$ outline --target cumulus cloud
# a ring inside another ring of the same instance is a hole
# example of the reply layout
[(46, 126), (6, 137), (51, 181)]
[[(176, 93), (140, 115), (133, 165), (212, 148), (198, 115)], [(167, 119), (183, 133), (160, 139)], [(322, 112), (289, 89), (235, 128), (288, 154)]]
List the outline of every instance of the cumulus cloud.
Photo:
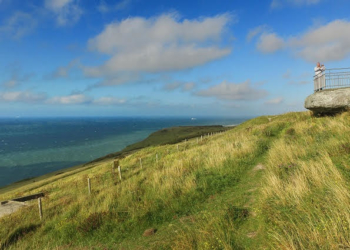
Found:
[(46, 99), (46, 94), (40, 93), (34, 93), (30, 91), (8, 91), (4, 92), (0, 92), (0, 102), (11, 102), (30, 103), (36, 103), (41, 102)]
[(85, 104), (90, 103), (92, 102), (92, 98), (85, 96), (87, 95), (81, 94), (70, 94), (72, 95), (64, 96), (59, 96), (53, 97), (47, 100), (47, 103), (52, 104), (66, 104), (64, 105)]
[(83, 13), (82, 9), (79, 6), (76, 0), (45, 0), (45, 8), (51, 11), (55, 14), (56, 18), (57, 25), (62, 26), (64, 26), (68, 24), (73, 24), (77, 22), (80, 18)]
[(283, 98), (282, 97), (278, 97), (278, 98), (271, 99), (265, 102), (265, 104), (272, 105), (277, 105), (282, 103), (283, 102)]
[(297, 54), (304, 59), (311, 62), (315, 62), (320, 61), (324, 62), (342, 60), (350, 55), (350, 22), (343, 20), (335, 20), (323, 26), (318, 27), (310, 30), (301, 36), (297, 37), (294, 37), (289, 40), (289, 46), (294, 49), (296, 49)]
[(260, 38), (257, 44), (257, 49), (264, 53), (271, 53), (284, 48), (290, 49), (293, 54), (304, 59), (305, 60), (314, 63), (318, 61), (323, 62), (338, 61), (349, 57), (350, 53), (350, 22), (346, 20), (335, 20), (324, 25), (312, 28), (300, 35), (291, 37), (285, 41), (275, 33), (263, 33)]
[(265, 97), (268, 93), (266, 90), (253, 88), (250, 80), (244, 81), (246, 82), (235, 84), (237, 83), (230, 83), (225, 81), (215, 86), (209, 88), (204, 90), (199, 91), (195, 94), (199, 96), (210, 97), (214, 97), (218, 99), (227, 100), (254, 100), (259, 99)]
[(37, 25), (37, 21), (31, 14), (19, 11), (17, 11), (0, 26), (0, 33), (6, 34), (8, 36), (14, 39), (19, 39), (33, 32)]
[(276, 9), (280, 8), (284, 6), (298, 6), (313, 5), (317, 4), (321, 2), (321, 0), (272, 0), (271, 5), (270, 3), (270, 8), (272, 9)]
[(248, 32), (246, 39), (249, 43), (253, 38), (259, 36), (256, 45), (257, 50), (263, 53), (268, 54), (273, 53), (285, 47), (285, 41), (275, 33), (274, 32), (273, 33), (271, 28), (266, 25), (261, 25), (257, 27), (256, 27)]
[(232, 18), (229, 14), (224, 14), (216, 16), (190, 20), (180, 20), (175, 13), (171, 13), (148, 19), (140, 17), (128, 18), (120, 22), (115, 22), (107, 25), (101, 33), (88, 41), (88, 46), (90, 50), (109, 55), (111, 57), (104, 64), (97, 67), (83, 67), (85, 75), (92, 77), (101, 77), (117, 75), (122, 71), (137, 72), (156, 73), (164, 71), (172, 71), (190, 68), (218, 59), (227, 55), (231, 52), (231, 48), (220, 48), (219, 44), (224, 32), (225, 28)]
[(273, 53), (281, 49), (285, 46), (285, 43), (283, 39), (279, 37), (276, 33), (268, 33), (264, 32), (260, 37), (258, 42), (257, 45), (257, 49), (261, 52), (267, 54)]

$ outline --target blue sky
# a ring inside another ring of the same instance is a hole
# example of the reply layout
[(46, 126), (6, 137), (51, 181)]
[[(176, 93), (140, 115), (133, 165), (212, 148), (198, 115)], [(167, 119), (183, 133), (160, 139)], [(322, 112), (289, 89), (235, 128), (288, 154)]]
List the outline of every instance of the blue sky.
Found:
[(200, 0), (186, 1), (124, 0), (120, 1), (98, 0), (83, 1), (79, 0), (0, 0), (0, 117), (29, 116), (233, 116), (271, 115), (292, 111), (302, 111), (305, 98), (313, 92), (313, 68), (318, 60), (324, 63), (327, 68), (350, 67), (350, 21), (349, 16), (350, 2), (346, 0), (270, 0), (206, 1)]

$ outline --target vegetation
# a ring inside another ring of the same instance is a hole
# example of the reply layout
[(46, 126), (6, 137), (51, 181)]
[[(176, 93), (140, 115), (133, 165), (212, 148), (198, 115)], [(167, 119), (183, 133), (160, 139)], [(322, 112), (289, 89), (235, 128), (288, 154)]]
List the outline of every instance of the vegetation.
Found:
[[(345, 249), (350, 247), (350, 184), (350, 112), (333, 117), (313, 117), (308, 111), (271, 117), (259, 117), (246, 122), (229, 131), (201, 139), (193, 139), (173, 145), (151, 146), (135, 152), (120, 160), (122, 171), (122, 182), (112, 168), (114, 160), (110, 159), (91, 163), (77, 173), (71, 172), (33, 183), (0, 195), (0, 200), (40, 192), (46, 193), (43, 203), (44, 220), (40, 221), (36, 201), (12, 215), (0, 218), (0, 241), (2, 248), (11, 249)], [(153, 235), (143, 237), (143, 231), (152, 228), (157, 229)], [(87, 177), (91, 178), (92, 194), (88, 194)]]
[(0, 188), (0, 194), (19, 188), (30, 183), (46, 180), (52, 177), (68, 173), (71, 174), (75, 174), (90, 167), (95, 165), (89, 163), (100, 162), (105, 160), (109, 160), (117, 158), (122, 158), (137, 150), (150, 146), (155, 146), (159, 145), (172, 144), (186, 140), (191, 138), (223, 131), (226, 131), (233, 128), (232, 126), (228, 127), (224, 127), (219, 125), (215, 125), (211, 126), (187, 126), (173, 127), (160, 130), (155, 132), (150, 135), (144, 140), (130, 145), (118, 152), (113, 153), (106, 155), (86, 164), (79, 165), (72, 167), (67, 168), (52, 172), (41, 176), (24, 179), (6, 186)]
[(226, 131), (234, 127), (225, 127), (218, 125), (213, 126), (184, 126), (167, 128), (157, 131), (153, 133), (144, 140), (128, 146), (122, 152), (130, 151), (147, 147), (151, 146), (155, 146), (168, 144), (172, 144), (176, 143), (196, 137), (199, 137), (203, 135), (207, 135), (209, 133), (214, 133)]

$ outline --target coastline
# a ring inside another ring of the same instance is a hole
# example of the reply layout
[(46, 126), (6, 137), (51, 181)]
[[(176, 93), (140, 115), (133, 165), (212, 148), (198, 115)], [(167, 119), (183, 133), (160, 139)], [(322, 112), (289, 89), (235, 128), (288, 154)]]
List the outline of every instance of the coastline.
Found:
[(146, 147), (177, 143), (187, 139), (191, 139), (206, 134), (233, 129), (236, 125), (209, 125), (205, 126), (180, 126), (161, 129), (148, 135), (145, 139), (127, 146), (123, 149), (119, 151), (105, 155), (84, 163), (64, 168), (41, 175), (31, 177), (16, 181), (7, 185), (0, 187), (0, 194), (2, 194), (20, 187), (55, 176), (59, 178), (62, 176), (68, 176), (93, 167), (95, 163), (100, 163), (112, 159), (120, 159), (141, 149)]

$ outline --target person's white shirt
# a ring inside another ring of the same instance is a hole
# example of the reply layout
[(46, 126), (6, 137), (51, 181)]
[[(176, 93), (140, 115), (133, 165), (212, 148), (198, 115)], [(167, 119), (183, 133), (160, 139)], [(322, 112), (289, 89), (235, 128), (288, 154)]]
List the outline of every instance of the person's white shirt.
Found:
[(315, 73), (315, 76), (320, 76), (321, 75), (324, 70), (325, 72), (325, 66), (323, 65), (319, 67), (316, 66), (314, 69)]

